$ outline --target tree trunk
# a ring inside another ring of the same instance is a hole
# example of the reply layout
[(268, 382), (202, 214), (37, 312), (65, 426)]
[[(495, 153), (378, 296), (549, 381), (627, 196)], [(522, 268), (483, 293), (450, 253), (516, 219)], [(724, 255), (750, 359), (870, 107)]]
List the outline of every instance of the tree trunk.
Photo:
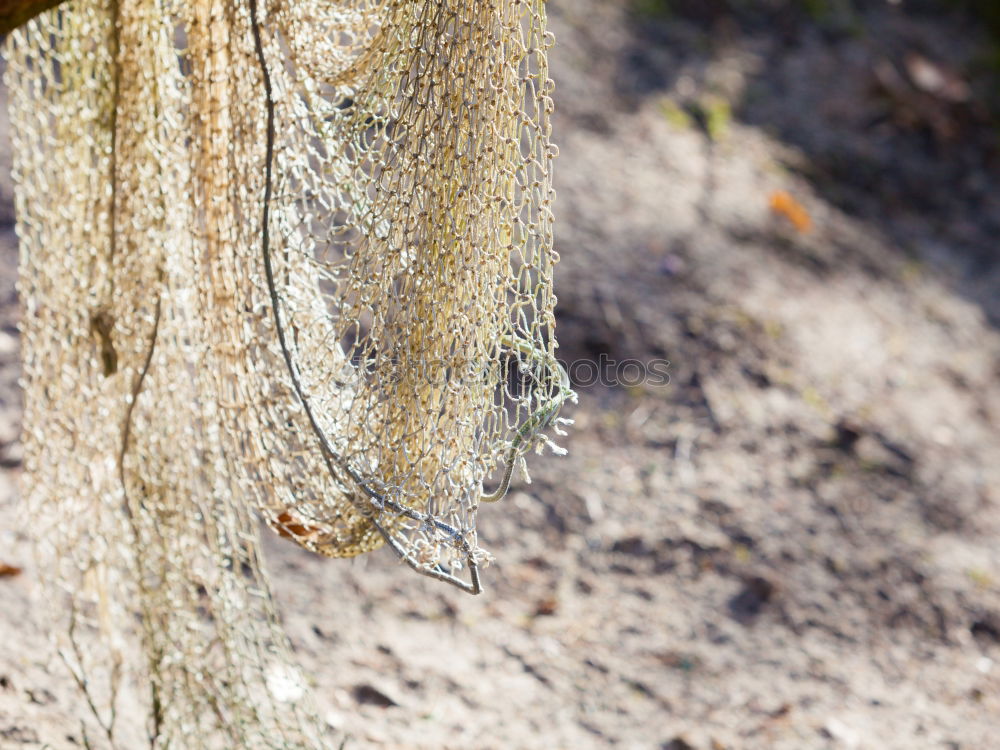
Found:
[(0, 0), (0, 35), (5, 35), (17, 27), (25, 23), (42, 12), (59, 4), (64, 0)]

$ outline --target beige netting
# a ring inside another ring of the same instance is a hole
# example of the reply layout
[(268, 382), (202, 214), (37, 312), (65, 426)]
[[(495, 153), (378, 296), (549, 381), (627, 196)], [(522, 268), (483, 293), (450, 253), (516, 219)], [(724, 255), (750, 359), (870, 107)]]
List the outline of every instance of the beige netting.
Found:
[(78, 0), (37, 19), (11, 37), (7, 48), (18, 196), (26, 399), (25, 523), (37, 539), (39, 563), (60, 630), (59, 653), (85, 692), (106, 739), (132, 748), (127, 725), (139, 716), (154, 747), (317, 747), (323, 743), (302, 676), (276, 621), (260, 554), (257, 517), (306, 548), (334, 557), (354, 556), (386, 543), (416, 571), (479, 593), (479, 569), (490, 557), (477, 543), (476, 514), (481, 503), (501, 499), (526, 450), (544, 445), (571, 390), (553, 352), (550, 108), (544, 0)]

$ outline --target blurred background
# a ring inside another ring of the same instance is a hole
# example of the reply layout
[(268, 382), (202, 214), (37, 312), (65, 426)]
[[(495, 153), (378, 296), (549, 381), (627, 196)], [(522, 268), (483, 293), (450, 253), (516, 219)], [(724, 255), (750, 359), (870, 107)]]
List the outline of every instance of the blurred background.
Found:
[[(602, 383), (582, 383), (567, 458), (539, 457), (503, 504), (480, 512), (481, 541), (498, 559), (486, 572), (487, 592), (476, 600), (409, 573), (385, 550), (353, 561), (324, 561), (269, 535), (266, 548), (286, 626), (315, 683), (324, 717), (350, 747), (418, 748), (735, 750), (742, 748), (995, 749), (1000, 711), (1000, 74), (1000, 3), (985, 0), (549, 0), (556, 102), (559, 335), (563, 361), (605, 363)], [(84, 707), (65, 675), (46, 670), (44, 640), (27, 604), (33, 578), (25, 534), (11, 523), (20, 454), (13, 213), (6, 137), (0, 188), (0, 562), (23, 570), (0, 579), (0, 747), (81, 747)], [(634, 377), (656, 364), (668, 368), (669, 381)]]

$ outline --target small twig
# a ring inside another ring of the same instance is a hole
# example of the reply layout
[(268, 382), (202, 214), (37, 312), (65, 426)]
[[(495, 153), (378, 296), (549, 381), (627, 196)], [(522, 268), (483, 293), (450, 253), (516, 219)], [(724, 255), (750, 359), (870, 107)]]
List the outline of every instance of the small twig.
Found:
[(85, 750), (93, 750), (93, 747), (90, 741), (89, 736), (87, 733), (86, 725), (82, 720), (80, 721), (81, 727), (81, 731), (82, 739), (84, 746)]
[[(102, 718), (91, 693), (85, 677), (73, 667), (63, 650), (59, 648), (57, 652), (84, 696), (89, 708), (101, 729), (105, 732), (112, 747), (114, 747), (114, 730), (115, 712), (112, 706), (110, 718), (107, 722)], [(83, 669), (83, 661), (81, 652), (75, 636), (76, 624), (76, 611), (71, 609), (70, 616), (70, 621), (67, 633), (76, 663)], [(112, 672), (112, 682), (116, 679), (117, 671)], [(89, 743), (86, 739), (86, 733), (84, 728), (85, 744), (89, 747)]]

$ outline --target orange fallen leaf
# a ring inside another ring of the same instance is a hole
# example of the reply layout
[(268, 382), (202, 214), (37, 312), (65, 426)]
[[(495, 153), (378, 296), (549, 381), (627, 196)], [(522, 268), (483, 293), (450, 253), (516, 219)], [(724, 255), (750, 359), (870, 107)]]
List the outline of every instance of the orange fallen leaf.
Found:
[(769, 203), (772, 212), (784, 218), (792, 224), (796, 230), (803, 234), (811, 231), (813, 223), (810, 215), (803, 205), (787, 192), (783, 190), (778, 190), (771, 193)]
[(20, 574), (23, 570), (19, 567), (0, 562), (0, 577), (12, 577)]
[(291, 539), (297, 539), (321, 534), (321, 530), (315, 527), (305, 525), (288, 512), (284, 511), (275, 519), (275, 523), (271, 525), (281, 537)]

